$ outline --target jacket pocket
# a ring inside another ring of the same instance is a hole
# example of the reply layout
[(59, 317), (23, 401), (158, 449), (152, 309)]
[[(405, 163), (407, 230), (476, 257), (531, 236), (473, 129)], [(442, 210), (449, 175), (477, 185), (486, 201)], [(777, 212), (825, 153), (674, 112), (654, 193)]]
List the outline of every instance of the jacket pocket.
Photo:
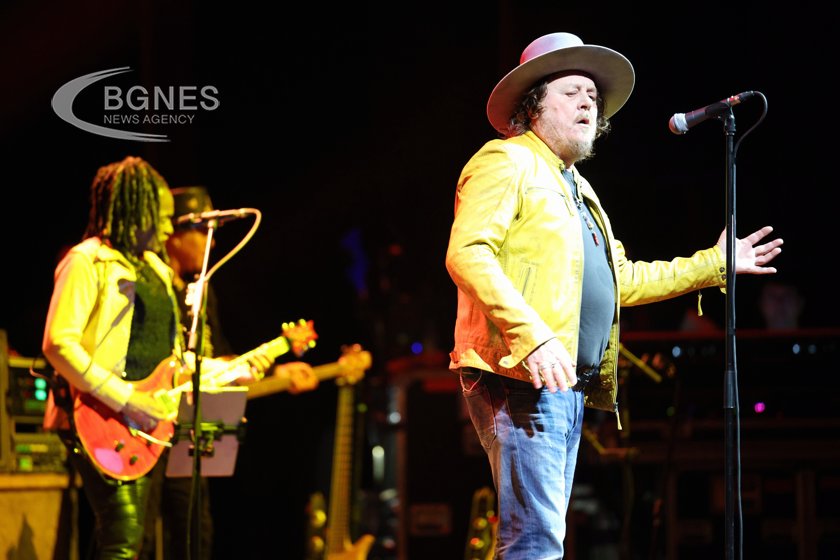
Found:
[(549, 210), (556, 207), (555, 204), (562, 203), (565, 208), (568, 215), (575, 216), (575, 204), (565, 194), (556, 188), (536, 186), (531, 185), (525, 189), (525, 194), (527, 198), (527, 205), (539, 208), (543, 210)]
[(517, 286), (520, 292), (527, 302), (531, 302), (536, 282), (537, 266), (535, 263), (525, 262), (520, 265), (517, 281)]

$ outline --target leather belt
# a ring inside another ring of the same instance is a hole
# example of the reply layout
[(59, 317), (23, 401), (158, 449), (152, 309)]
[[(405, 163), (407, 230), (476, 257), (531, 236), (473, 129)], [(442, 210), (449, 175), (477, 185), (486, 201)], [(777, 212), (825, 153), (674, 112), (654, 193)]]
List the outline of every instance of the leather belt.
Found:
[[(594, 378), (598, 376), (600, 372), (600, 366), (586, 366), (576, 368), (576, 373), (578, 380), (576, 384), (571, 389), (574, 391), (582, 392)], [(462, 367), (461, 372), (468, 374), (474, 374), (491, 373), (480, 369), (472, 367)]]
[(600, 372), (600, 366), (587, 366), (585, 367), (579, 367), (576, 369), (576, 373), (578, 381), (572, 388), (573, 391), (582, 392), (594, 378), (598, 376)]

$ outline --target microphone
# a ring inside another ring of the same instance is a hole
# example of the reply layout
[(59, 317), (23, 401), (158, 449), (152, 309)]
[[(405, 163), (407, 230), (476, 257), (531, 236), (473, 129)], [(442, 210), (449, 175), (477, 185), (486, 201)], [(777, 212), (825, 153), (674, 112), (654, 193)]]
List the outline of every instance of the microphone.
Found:
[(756, 91), (747, 91), (701, 108), (687, 113), (677, 113), (672, 116), (669, 122), (669, 129), (675, 134), (681, 135), (687, 133), (690, 128), (710, 118), (717, 117), (732, 107), (756, 95)]
[(219, 210), (215, 210), (196, 213), (192, 213), (180, 216), (175, 221), (176, 225), (192, 224), (194, 225), (213, 220), (217, 221), (219, 226), (228, 221), (243, 218), (250, 213), (248, 209), (240, 208), (241, 209)]

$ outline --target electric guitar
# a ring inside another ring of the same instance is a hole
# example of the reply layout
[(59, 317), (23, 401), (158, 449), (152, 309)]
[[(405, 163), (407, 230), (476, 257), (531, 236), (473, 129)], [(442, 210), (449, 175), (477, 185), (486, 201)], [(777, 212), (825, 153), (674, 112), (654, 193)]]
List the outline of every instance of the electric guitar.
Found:
[(497, 532), (498, 518), (496, 514), (496, 496), (493, 490), (488, 487), (482, 487), (474, 492), (472, 503), (471, 520), (465, 550), (465, 560), (492, 560), (494, 556)]
[[(362, 535), (354, 544), (350, 535), (350, 516), (351, 482), (353, 447), (353, 434), (355, 383), (359, 381), (371, 364), (370, 354), (361, 350), (360, 346), (354, 345), (345, 351), (339, 361), (347, 373), (335, 381), (339, 385), (333, 458), (327, 525), (319, 522), (311, 522), (312, 528), (307, 545), (308, 553), (307, 559), (342, 560), (365, 560), (375, 540), (373, 535), (368, 534)], [(310, 507), (313, 511), (317, 511), (316, 503), (324, 498), (319, 494), (315, 494), (311, 499)]]
[[(175, 430), (174, 421), (161, 421), (150, 431), (141, 430), (131, 419), (119, 412), (114, 411), (89, 393), (76, 392), (74, 396), (73, 419), (79, 440), (96, 468), (104, 474), (114, 479), (125, 481), (135, 480), (148, 473), (155, 465), (166, 447), (172, 447), (170, 442)], [(292, 350), (299, 357), (307, 350), (314, 347), (317, 337), (311, 321), (301, 320), (297, 323), (283, 323), (283, 335), (227, 362), (221, 367), (201, 372), (201, 387), (226, 385), (236, 380), (241, 374), (239, 367), (247, 363), (255, 354), (262, 353), (274, 359)], [(174, 355), (161, 362), (149, 376), (134, 383), (135, 391), (149, 392), (171, 412), (177, 411), (181, 393), (192, 391), (192, 380), (173, 386), (178, 380), (190, 375), (189, 367)]]

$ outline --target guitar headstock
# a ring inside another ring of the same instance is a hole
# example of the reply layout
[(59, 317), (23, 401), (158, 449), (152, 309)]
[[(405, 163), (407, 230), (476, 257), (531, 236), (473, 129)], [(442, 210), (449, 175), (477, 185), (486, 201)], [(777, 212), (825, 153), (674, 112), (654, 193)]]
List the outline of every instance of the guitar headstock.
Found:
[(363, 378), (365, 371), (371, 367), (372, 363), (372, 359), (370, 353), (362, 349), (361, 345), (356, 344), (342, 347), (342, 355), (338, 361), (343, 370), (342, 375), (337, 381), (341, 383), (353, 384)]
[(283, 336), (288, 340), (292, 350), (296, 356), (300, 357), (308, 350), (314, 347), (318, 336), (315, 331), (312, 320), (307, 321), (301, 319), (296, 323), (289, 322), (283, 323), (282, 328)]

